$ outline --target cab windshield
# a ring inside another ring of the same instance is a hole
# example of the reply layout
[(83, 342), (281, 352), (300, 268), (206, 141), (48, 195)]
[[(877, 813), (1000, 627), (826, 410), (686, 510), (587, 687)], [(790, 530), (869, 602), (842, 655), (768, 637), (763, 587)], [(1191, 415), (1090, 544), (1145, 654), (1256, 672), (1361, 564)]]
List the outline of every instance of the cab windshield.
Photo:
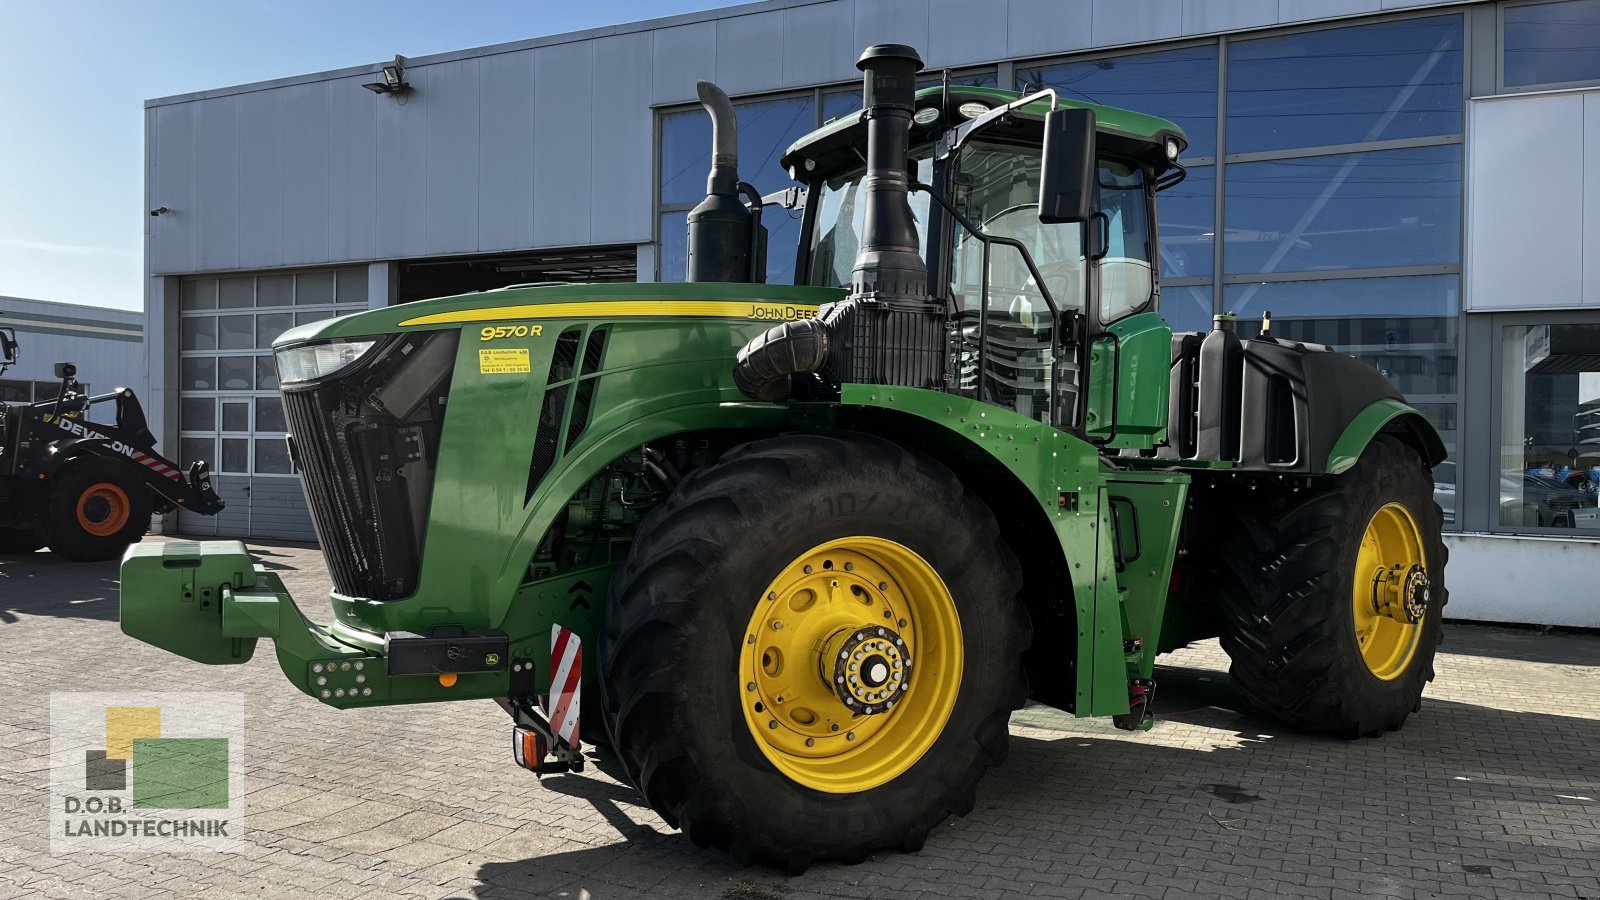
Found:
[[(849, 287), (865, 223), (865, 193), (862, 182), (866, 170), (862, 167), (841, 174), (822, 183), (811, 245), (809, 278), (804, 283), (826, 287)], [(919, 249), (926, 260), (927, 254), (929, 198), (919, 191), (909, 197), (919, 236)], [(925, 184), (932, 181), (932, 146), (926, 146), (912, 151), (911, 156), (917, 167), (916, 179)]]

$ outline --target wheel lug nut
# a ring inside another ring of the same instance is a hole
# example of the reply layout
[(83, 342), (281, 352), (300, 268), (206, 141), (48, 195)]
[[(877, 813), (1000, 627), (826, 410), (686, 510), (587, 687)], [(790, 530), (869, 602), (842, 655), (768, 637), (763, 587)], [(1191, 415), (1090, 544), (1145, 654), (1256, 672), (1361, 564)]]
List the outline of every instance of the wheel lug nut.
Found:
[(773, 630), (781, 630), (784, 626), (782, 620), (777, 620), (772, 622), (772, 626)]
[(770, 601), (776, 600), (778, 595), (774, 592), (769, 592), (767, 599)]
[(846, 736), (847, 741), (852, 741), (855, 739), (855, 735), (853, 731), (847, 733)]
[(769, 729), (774, 730), (779, 727), (779, 723), (775, 720), (769, 720)]
[(746, 687), (747, 691), (754, 692), (757, 688), (756, 682), (749, 682)]
[(813, 573), (813, 567), (809, 565), (804, 565), (803, 570), (804, 574), (808, 574), (808, 575)]
[(888, 591), (888, 584), (885, 582), (881, 582), (877, 585), (880, 591)]
[(849, 562), (845, 562), (844, 567), (845, 571), (853, 571), (853, 563)]
[(907, 620), (903, 618), (898, 620), (898, 626), (903, 628), (907, 626)]
[(805, 742), (805, 746), (809, 748), (814, 747), (815, 743), (814, 739), (808, 737)]

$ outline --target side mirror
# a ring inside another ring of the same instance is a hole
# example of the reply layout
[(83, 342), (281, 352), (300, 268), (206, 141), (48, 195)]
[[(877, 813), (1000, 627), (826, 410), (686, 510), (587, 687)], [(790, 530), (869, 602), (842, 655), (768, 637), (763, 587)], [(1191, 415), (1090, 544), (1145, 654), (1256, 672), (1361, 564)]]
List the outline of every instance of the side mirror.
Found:
[(76, 369), (75, 365), (69, 362), (55, 363), (54, 370), (55, 377), (59, 379), (73, 378), (76, 374)]
[(1093, 111), (1086, 109), (1055, 109), (1045, 116), (1041, 162), (1041, 187), (1038, 205), (1039, 220), (1044, 224), (1086, 222), (1092, 215), (1095, 190), (1095, 151), (1096, 119)]
[(11, 364), (15, 362), (18, 345), (13, 332), (9, 329), (0, 329), (0, 363)]

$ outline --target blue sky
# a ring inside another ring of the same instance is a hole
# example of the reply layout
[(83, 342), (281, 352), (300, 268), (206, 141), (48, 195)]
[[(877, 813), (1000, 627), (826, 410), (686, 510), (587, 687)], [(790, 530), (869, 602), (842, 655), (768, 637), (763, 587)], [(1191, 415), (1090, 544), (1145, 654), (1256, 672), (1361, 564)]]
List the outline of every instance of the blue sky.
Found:
[(143, 101), (151, 98), (379, 61), (400, 54), (417, 56), (723, 6), (727, 0), (615, 0), (597, 3), (491, 0), (460, 2), (316, 0), (0, 0), (0, 295), (133, 308), (142, 307), (143, 251)]

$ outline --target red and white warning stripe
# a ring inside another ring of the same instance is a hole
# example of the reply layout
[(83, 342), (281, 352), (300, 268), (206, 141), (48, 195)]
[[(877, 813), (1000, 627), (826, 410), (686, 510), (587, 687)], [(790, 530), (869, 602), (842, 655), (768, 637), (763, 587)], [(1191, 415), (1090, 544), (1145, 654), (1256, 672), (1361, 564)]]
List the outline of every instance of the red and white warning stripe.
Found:
[(181, 480), (181, 473), (152, 456), (136, 449), (129, 448), (132, 456), (136, 461), (173, 481)]
[(557, 738), (573, 749), (579, 748), (579, 724), (582, 666), (582, 651), (580, 639), (574, 632), (558, 624), (552, 626), (550, 701), (550, 722)]

